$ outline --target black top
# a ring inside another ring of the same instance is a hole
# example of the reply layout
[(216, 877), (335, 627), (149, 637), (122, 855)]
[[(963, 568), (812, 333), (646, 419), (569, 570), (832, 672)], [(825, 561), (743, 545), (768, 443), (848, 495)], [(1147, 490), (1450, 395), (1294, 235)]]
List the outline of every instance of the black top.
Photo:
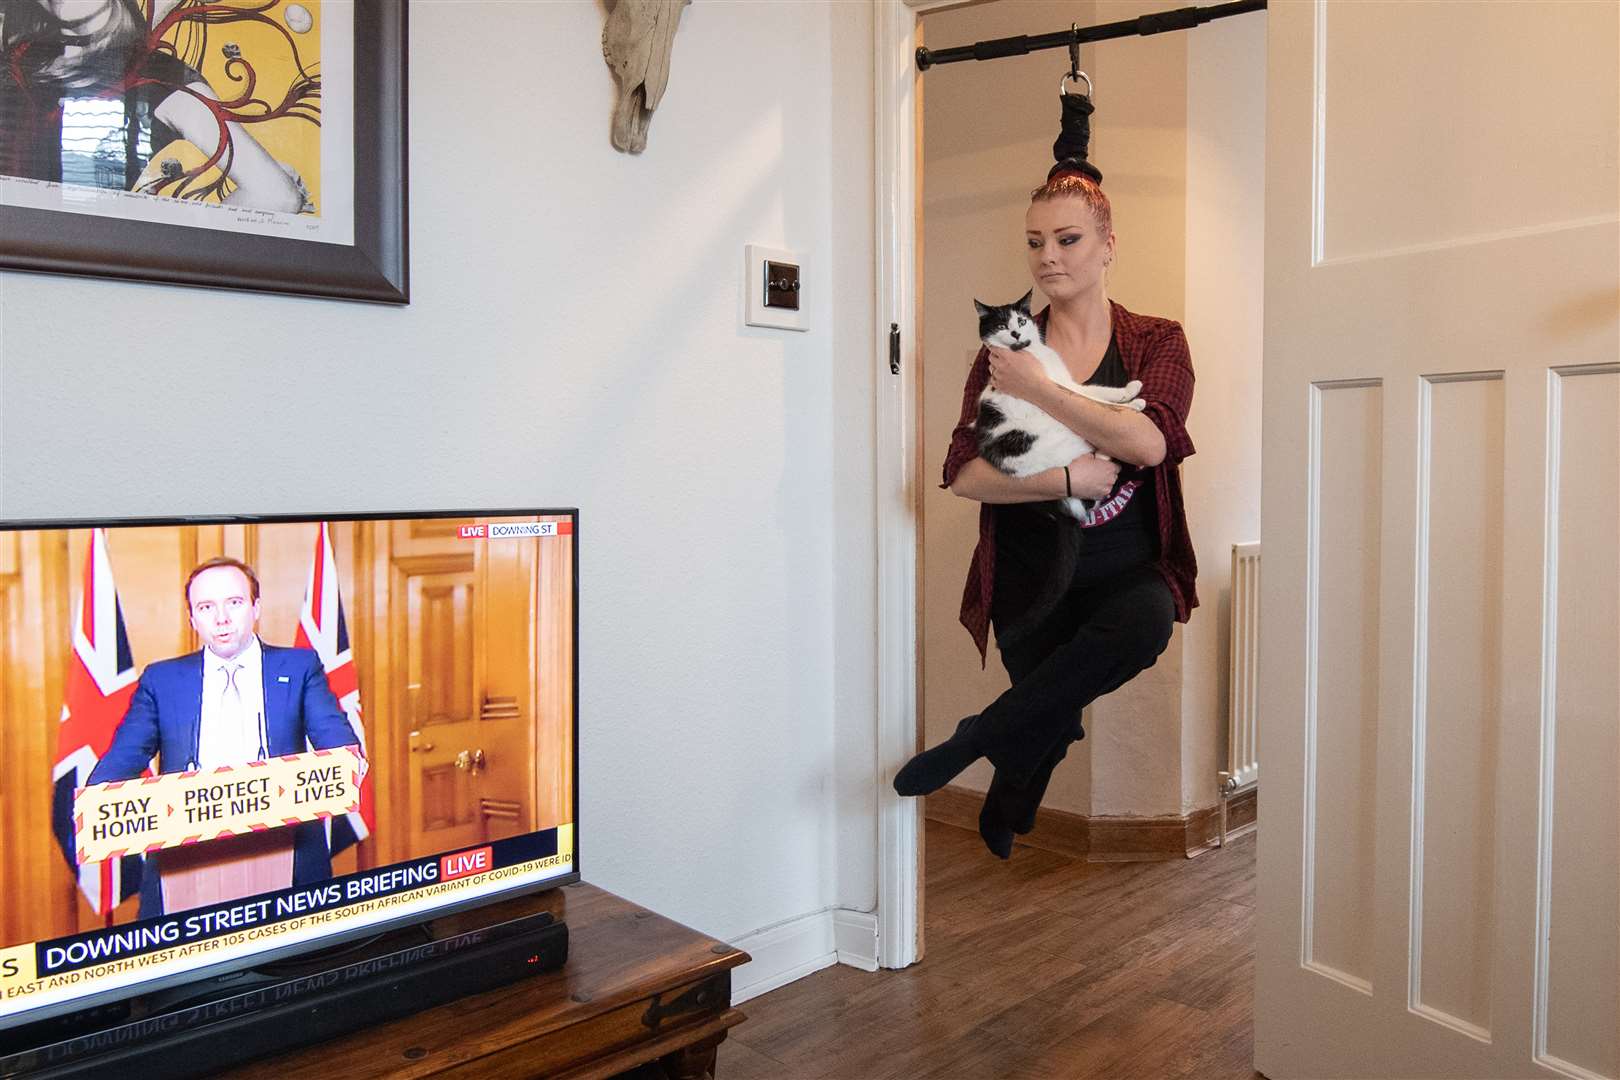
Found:
[[(1149, 469), (1122, 463), (1121, 470), (1109, 498), (1101, 501), (1093, 510), (1097, 523), (1085, 527), (1087, 545), (1092, 547), (1136, 542), (1145, 537), (1153, 548), (1157, 546), (1157, 524), (1151, 489), (1145, 486), (1150, 478)], [(1128, 381), (1116, 340), (1112, 338), (1097, 371), (1087, 380), (1087, 385), (1123, 387)]]
[[(1093, 509), (1098, 522), (1084, 528), (1055, 501), (998, 505), (993, 508), (996, 515), (996, 572), (991, 615), (999, 644), (1006, 645), (1035, 628), (1083, 573), (1086, 555), (1107, 552), (1110, 564), (1156, 561), (1159, 543), (1154, 493), (1148, 469), (1123, 465), (1112, 494)], [(1128, 381), (1116, 338), (1111, 338), (1107, 350), (1087, 385), (1122, 386)]]

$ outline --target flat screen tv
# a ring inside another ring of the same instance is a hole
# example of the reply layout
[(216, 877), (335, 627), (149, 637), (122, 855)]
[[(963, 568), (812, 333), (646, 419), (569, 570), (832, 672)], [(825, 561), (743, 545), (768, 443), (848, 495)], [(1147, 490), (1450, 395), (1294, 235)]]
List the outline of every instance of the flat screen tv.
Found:
[(267, 964), (457, 910), (578, 880), (576, 763), (577, 511), (569, 509), (0, 523), (0, 1034), (68, 1012)]

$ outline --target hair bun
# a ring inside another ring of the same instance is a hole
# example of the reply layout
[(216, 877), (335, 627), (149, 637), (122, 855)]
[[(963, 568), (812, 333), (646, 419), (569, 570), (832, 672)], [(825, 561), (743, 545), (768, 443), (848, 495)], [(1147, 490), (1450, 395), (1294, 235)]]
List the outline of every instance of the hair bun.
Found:
[(1098, 169), (1089, 162), (1082, 159), (1067, 158), (1057, 162), (1048, 173), (1047, 180), (1049, 182), (1063, 175), (1068, 175), (1082, 177), (1091, 181), (1101, 187), (1102, 175)]

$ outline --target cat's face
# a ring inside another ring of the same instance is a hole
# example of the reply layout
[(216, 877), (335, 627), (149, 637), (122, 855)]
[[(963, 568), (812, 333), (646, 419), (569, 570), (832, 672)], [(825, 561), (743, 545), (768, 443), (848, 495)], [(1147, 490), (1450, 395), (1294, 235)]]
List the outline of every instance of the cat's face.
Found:
[(1069, 197), (1031, 203), (1026, 215), (1026, 241), (1031, 276), (1050, 300), (1057, 302), (1083, 295), (1102, 286), (1104, 270), (1114, 254), (1114, 235), (1101, 233), (1091, 209), (1081, 199)]
[(1039, 330), (1030, 312), (1031, 293), (1026, 293), (1021, 299), (1009, 305), (993, 306), (974, 301), (980, 322), (980, 338), (985, 344), (1019, 351), (1042, 339)]

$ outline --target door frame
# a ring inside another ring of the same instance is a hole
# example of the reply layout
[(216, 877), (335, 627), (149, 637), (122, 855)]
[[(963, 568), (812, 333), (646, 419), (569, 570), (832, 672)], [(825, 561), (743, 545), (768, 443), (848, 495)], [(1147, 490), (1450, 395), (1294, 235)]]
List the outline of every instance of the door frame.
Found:
[[(917, 230), (920, 136), (917, 120), (919, 74), (915, 57), (922, 13), (963, 4), (965, 0), (876, 0), (873, 6), (876, 302), (873, 355), (878, 373), (875, 401), (875, 475), (877, 562), (877, 673), (878, 961), (883, 968), (901, 968), (921, 960), (922, 806), (918, 799), (899, 797), (890, 783), (894, 770), (917, 751), (919, 724), (917, 675), (919, 538), (917, 504), (918, 399)], [(899, 327), (899, 369), (891, 374), (890, 325)]]

